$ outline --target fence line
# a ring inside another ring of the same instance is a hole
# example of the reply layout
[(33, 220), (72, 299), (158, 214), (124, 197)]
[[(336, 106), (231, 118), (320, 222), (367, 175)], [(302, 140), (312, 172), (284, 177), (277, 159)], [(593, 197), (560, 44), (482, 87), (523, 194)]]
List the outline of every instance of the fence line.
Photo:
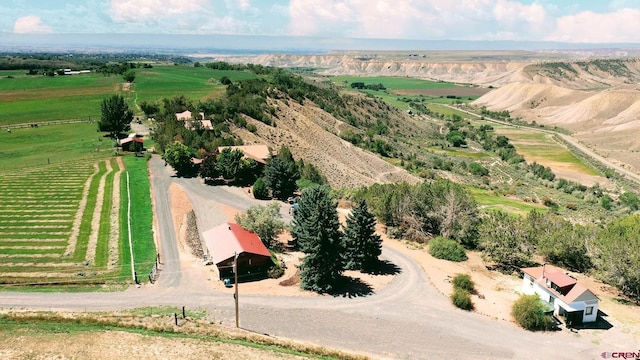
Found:
[(33, 127), (37, 127), (47, 125), (54, 125), (63, 124), (78, 123), (87, 122), (91, 123), (95, 121), (90, 118), (88, 119), (81, 119), (59, 120), (50, 121), (36, 122), (25, 123), (15, 124), (10, 124), (5, 126), (7, 130), (21, 128)]

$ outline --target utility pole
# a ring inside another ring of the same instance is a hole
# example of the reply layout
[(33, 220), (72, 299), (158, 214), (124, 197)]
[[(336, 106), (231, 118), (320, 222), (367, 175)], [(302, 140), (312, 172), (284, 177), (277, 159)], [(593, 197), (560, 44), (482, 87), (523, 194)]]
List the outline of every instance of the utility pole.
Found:
[(239, 328), (239, 313), (238, 292), (238, 255), (236, 252), (234, 255), (234, 265), (235, 287), (235, 292), (234, 296), (235, 302), (235, 316), (236, 328)]

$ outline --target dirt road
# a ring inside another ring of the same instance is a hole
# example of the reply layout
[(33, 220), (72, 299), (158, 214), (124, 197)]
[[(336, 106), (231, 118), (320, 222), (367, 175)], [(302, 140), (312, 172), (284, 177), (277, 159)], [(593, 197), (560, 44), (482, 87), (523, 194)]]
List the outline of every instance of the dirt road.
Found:
[[(389, 285), (376, 293), (368, 296), (347, 296), (291, 297), (255, 295), (243, 295), (240, 285), (240, 323), (243, 328), (257, 332), (355, 352), (367, 353), (377, 358), (428, 359), (458, 358), (473, 359), (598, 359), (603, 351), (620, 351), (620, 344), (594, 343), (566, 332), (552, 333), (532, 333), (524, 331), (511, 324), (484, 316), (455, 309), (447, 298), (435, 290), (418, 264), (411, 258), (386, 246), (383, 250), (383, 258), (395, 264), (401, 271)], [(151, 162), (153, 188), (162, 246), (163, 266), (158, 283), (115, 293), (0, 293), (0, 307), (18, 309), (89, 311), (105, 311), (156, 305), (186, 306), (190, 308), (206, 308), (215, 323), (231, 326), (235, 323), (233, 296), (215, 291), (209, 282), (198, 275), (200, 270), (185, 268), (175, 247), (175, 235), (172, 227), (167, 188), (172, 181), (182, 185), (193, 204), (202, 230), (225, 220), (216, 203), (228, 203), (240, 208), (248, 207), (254, 202), (234, 189), (206, 186), (197, 179), (173, 179), (159, 158), (153, 158)]]

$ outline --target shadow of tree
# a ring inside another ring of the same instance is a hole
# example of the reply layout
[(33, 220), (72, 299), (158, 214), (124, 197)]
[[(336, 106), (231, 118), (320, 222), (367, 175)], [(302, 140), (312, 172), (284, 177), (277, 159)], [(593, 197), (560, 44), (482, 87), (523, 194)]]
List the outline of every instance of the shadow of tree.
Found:
[(332, 290), (327, 292), (327, 294), (337, 297), (341, 296), (350, 298), (361, 297), (367, 296), (373, 294), (373, 288), (368, 284), (359, 279), (346, 276), (342, 276), (342, 277), (336, 285), (336, 287)]
[(391, 262), (387, 260), (378, 260), (378, 263), (370, 269), (362, 272), (365, 273), (375, 275), (396, 275), (401, 273), (403, 271), (398, 266)]

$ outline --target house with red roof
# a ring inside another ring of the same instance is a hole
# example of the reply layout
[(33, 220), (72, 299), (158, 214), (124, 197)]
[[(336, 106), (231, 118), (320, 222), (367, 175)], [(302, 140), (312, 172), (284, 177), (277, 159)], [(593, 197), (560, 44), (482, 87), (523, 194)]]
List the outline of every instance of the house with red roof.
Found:
[(202, 234), (206, 247), (206, 258), (216, 266), (220, 279), (229, 278), (233, 278), (233, 266), (234, 260), (237, 256), (238, 277), (256, 276), (265, 275), (271, 263), (271, 254), (256, 234), (247, 230), (236, 224), (232, 223), (224, 223), (206, 231)]
[(598, 313), (599, 298), (590, 290), (559, 268), (551, 265), (545, 264), (539, 267), (522, 268), (523, 275), (522, 292), (526, 294), (537, 294), (541, 299), (549, 304), (554, 310), (554, 315), (565, 317), (565, 323), (569, 326), (575, 326), (590, 322), (596, 322)]

